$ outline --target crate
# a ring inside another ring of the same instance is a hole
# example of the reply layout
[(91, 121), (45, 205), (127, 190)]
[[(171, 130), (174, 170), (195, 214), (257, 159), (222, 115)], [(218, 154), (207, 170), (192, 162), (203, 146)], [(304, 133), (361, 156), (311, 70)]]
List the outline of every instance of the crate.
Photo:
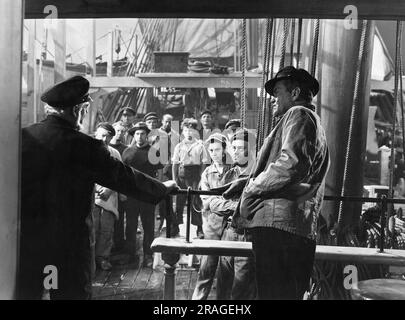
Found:
[(161, 73), (187, 73), (188, 64), (189, 52), (154, 52), (154, 72)]

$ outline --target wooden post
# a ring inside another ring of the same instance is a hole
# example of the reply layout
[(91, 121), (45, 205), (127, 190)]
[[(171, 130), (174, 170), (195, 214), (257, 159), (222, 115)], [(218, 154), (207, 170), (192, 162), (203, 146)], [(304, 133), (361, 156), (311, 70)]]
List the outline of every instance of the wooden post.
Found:
[(107, 56), (106, 54), (107, 67), (106, 76), (108, 77), (112, 77), (113, 73), (113, 63), (114, 43), (114, 31), (112, 30), (108, 33), (107, 40)]
[(162, 253), (162, 259), (163, 259), (165, 263), (164, 267), (165, 269), (164, 273), (165, 277), (164, 290), (164, 300), (175, 300), (175, 281), (176, 269), (176, 265), (180, 258), (180, 254), (170, 254)]
[(90, 23), (89, 21), (88, 39), (87, 52), (86, 50), (87, 60), (88, 66), (90, 67), (91, 71), (90, 73), (92, 77), (96, 76), (96, 39), (95, 35), (96, 29), (96, 21), (95, 19), (91, 19)]
[(56, 83), (65, 80), (66, 74), (66, 20), (57, 20), (57, 28), (53, 35), (54, 39), (55, 50), (54, 73), (54, 79)]
[(2, 67), (0, 74), (0, 94), (2, 101), (2, 106), (0, 110), (0, 117), (2, 125), (0, 127), (0, 147), (5, 151), (0, 153), (0, 252), (0, 299), (12, 299), (15, 295), (18, 252), (18, 227), (19, 197), (19, 160), (21, 113), (22, 42), (23, 28), (23, 0), (1, 0), (0, 5), (0, 19), (1, 23), (0, 34), (0, 56)]
[(37, 68), (36, 59), (37, 55), (36, 46), (36, 20), (27, 20), (28, 30), (28, 41), (27, 64), (27, 104), (28, 120), (28, 124), (31, 124), (37, 122), (37, 89), (38, 91), (37, 82)]

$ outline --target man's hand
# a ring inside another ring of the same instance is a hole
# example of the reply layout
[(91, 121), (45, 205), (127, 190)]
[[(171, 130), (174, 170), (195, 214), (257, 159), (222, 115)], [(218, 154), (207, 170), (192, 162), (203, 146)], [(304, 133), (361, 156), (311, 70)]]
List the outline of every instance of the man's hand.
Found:
[(247, 176), (246, 178), (241, 178), (236, 180), (232, 183), (230, 185), (227, 189), (223, 194), (224, 199), (231, 199), (235, 197), (239, 197), (241, 194), (248, 180)]
[(98, 195), (101, 200), (106, 201), (107, 201), (109, 197), (110, 197), (113, 192), (113, 190), (103, 187), (102, 186), (98, 192)]
[(170, 194), (179, 189), (179, 187), (177, 183), (173, 180), (167, 180), (169, 181), (161, 182), (166, 186), (167, 190), (167, 194)]

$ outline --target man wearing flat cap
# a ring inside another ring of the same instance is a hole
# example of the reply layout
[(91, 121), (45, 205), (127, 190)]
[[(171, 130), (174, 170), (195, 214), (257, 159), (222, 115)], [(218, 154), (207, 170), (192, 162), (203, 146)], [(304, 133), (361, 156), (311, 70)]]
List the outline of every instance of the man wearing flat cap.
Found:
[[(119, 219), (118, 202), (118, 193), (106, 187), (96, 184), (95, 187), (95, 204), (92, 211), (92, 217), (94, 220), (95, 242), (95, 257), (94, 261), (97, 268), (106, 271), (111, 269), (110, 256), (113, 245), (113, 238), (115, 221)], [(122, 161), (120, 153), (108, 144), (115, 135), (115, 130), (113, 126), (107, 122), (102, 122), (97, 125), (96, 130), (94, 135), (95, 139), (103, 141), (111, 156), (117, 160)]]
[[(155, 208), (155, 204), (149, 203), (137, 198), (129, 197), (125, 203), (126, 219), (126, 250), (130, 257), (130, 262), (138, 264), (139, 258), (136, 254), (136, 241), (138, 225), (138, 219), (140, 215), (144, 233), (143, 238), (143, 265), (147, 267), (152, 267), (152, 256), (151, 245), (154, 238), (154, 222), (155, 218), (154, 214)], [(122, 159), (124, 163), (138, 170), (143, 173), (155, 178), (157, 177), (157, 171), (163, 166), (159, 163), (155, 164), (151, 162), (150, 155), (151, 146), (148, 142), (148, 135), (150, 131), (145, 122), (138, 122), (129, 130), (129, 134), (133, 136), (132, 144), (123, 152)]]
[(228, 139), (231, 139), (234, 134), (241, 126), (241, 119), (231, 119), (225, 124), (224, 133), (227, 135)]
[[(92, 223), (91, 214), (94, 186), (97, 184), (126, 195), (156, 204), (178, 186), (173, 181), (162, 183), (132, 168), (113, 158), (103, 142), (79, 132), (78, 128), (82, 123), (89, 106), (89, 81), (81, 76), (75, 76), (57, 84), (45, 91), (41, 97), (42, 101), (46, 103), (49, 111), (47, 118), (41, 122), (22, 129), (22, 148), (20, 238), (19, 267), (17, 282), (17, 298), (22, 299), (40, 299), (44, 291), (49, 289), (50, 299), (91, 299), (91, 235)], [(52, 275), (57, 281), (44, 281), (49, 274), (49, 269), (55, 270)]]
[[(324, 130), (312, 104), (313, 97), (318, 93), (319, 87), (318, 81), (305, 70), (288, 66), (279, 71), (276, 76), (265, 84), (266, 91), (276, 99), (274, 109), (279, 121), (264, 142), (252, 171), (243, 190), (232, 220), (232, 225), (251, 234), (255, 261), (258, 295), (258, 299), (303, 299), (304, 293), (308, 288), (314, 260), (316, 227), (324, 192), (324, 183), (329, 164), (328, 148)], [(235, 182), (224, 194), (225, 199), (231, 197), (238, 190), (239, 182)]]
[(122, 141), (126, 146), (130, 145), (130, 144), (132, 140), (132, 136), (128, 134), (128, 130), (132, 128), (134, 125), (136, 114), (135, 110), (130, 107), (124, 107), (121, 112), (121, 116), (120, 120), (113, 124), (114, 127), (117, 123), (123, 126), (124, 128), (123, 137), (123, 141)]

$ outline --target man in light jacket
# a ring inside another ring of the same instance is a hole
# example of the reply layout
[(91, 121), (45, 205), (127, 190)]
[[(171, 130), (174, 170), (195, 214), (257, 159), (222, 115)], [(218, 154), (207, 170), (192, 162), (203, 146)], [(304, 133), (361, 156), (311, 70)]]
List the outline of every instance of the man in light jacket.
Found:
[[(233, 225), (252, 235), (252, 242), (255, 261), (258, 295), (258, 299), (301, 299), (308, 288), (313, 265), (316, 244), (315, 239), (317, 222), (324, 193), (324, 181), (329, 165), (329, 154), (324, 130), (321, 125), (319, 116), (315, 112), (315, 107), (310, 103), (319, 90), (319, 82), (306, 71), (289, 66), (279, 71), (276, 76), (265, 84), (266, 91), (276, 98), (275, 115), (279, 120), (261, 148), (255, 165), (247, 180), (233, 218)], [(224, 194), (225, 198), (233, 196), (240, 186), (240, 181), (236, 181)]]

